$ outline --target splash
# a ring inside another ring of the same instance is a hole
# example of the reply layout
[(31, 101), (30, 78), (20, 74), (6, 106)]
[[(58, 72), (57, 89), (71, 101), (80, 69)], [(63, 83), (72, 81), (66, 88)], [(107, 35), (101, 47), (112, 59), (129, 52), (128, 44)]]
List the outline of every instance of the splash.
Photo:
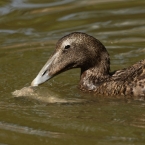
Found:
[(25, 87), (20, 90), (14, 90), (16, 91), (12, 92), (12, 95), (16, 96), (14, 97), (27, 96), (31, 96), (36, 95), (36, 94), (33, 88), (31, 87)]
[(15, 97), (26, 97), (32, 99), (34, 99), (41, 102), (46, 103), (63, 103), (61, 104), (66, 103), (80, 103), (85, 101), (82, 99), (67, 99), (59, 98), (61, 97), (57, 94), (49, 90), (47, 91), (49, 92), (45, 93), (47, 92), (43, 93), (42, 92), (35, 89), (35, 87), (29, 86), (30, 87), (25, 87), (19, 90), (14, 90), (16, 91), (12, 92), (12, 95)]

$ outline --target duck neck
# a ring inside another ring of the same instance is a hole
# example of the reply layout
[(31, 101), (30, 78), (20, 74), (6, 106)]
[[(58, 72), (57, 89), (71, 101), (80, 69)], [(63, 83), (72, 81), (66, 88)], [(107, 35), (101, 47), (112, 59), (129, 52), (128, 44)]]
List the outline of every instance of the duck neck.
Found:
[(95, 65), (95, 66), (85, 69), (86, 68), (81, 68), (81, 76), (79, 85), (80, 89), (85, 90), (93, 91), (94, 90), (101, 85), (108, 79), (110, 78), (110, 72), (109, 74), (110, 68), (110, 61), (108, 57), (108, 60), (104, 60), (100, 61), (100, 63)]

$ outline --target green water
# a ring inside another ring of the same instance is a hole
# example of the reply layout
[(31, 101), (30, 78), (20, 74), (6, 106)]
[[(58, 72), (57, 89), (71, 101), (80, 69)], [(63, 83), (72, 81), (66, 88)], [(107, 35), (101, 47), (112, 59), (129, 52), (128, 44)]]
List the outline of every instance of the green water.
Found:
[[(0, 145), (43, 145), (47, 144), (52, 145), (125, 145), (144, 145), (145, 141), (145, 102), (141, 101), (112, 98), (98, 97), (92, 94), (84, 93), (77, 88), (80, 70), (76, 69), (63, 73), (40, 86), (34, 90), (42, 97), (28, 96), (16, 97), (11, 94), (15, 91), (29, 86), (31, 82), (45, 63), (55, 48), (55, 44), (59, 38), (71, 32), (78, 31), (87, 33), (97, 38), (106, 46), (111, 58), (111, 70), (127, 67), (140, 60), (145, 58), (145, 0), (140, 1), (136, 0), (129, 1), (119, 0), (121, 1), (107, 0), (98, 1), (92, 0), (84, 0), (80, 1), (76, 0), (64, 0), (60, 1), (44, 0), (39, 1), (37, 0), (8, 0), (0, 2), (0, 91)], [(56, 100), (52, 103), (48, 100), (52, 97)]]

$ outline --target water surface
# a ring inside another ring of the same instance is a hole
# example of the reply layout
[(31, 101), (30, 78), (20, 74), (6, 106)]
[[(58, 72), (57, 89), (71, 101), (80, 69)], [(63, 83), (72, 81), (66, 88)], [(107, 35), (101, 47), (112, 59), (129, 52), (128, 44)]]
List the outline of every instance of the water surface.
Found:
[(100, 0), (102, 1), (86, 0), (81, 1), (73, 0), (64, 0), (60, 1), (56, 0), (42, 0), (41, 2), (37, 0), (9, 0), (0, 2), (0, 65), (0, 128), (0, 144), (11, 145), (22, 145), (31, 144), (40, 145), (48, 144), (71, 145), (75, 144), (82, 145), (94, 144), (105, 145), (122, 145), (143, 145), (145, 141), (145, 101), (128, 100), (124, 98), (109, 98), (94, 96), (96, 95), (81, 92), (77, 87), (79, 80), (80, 69), (74, 69), (59, 75), (34, 90), (37, 95), (24, 95), (20, 97), (13, 96), (12, 92), (29, 86), (31, 82), (45, 63), (55, 48), (55, 44), (59, 38), (74, 31), (85, 32), (97, 38), (106, 46), (111, 58), (111, 70), (127, 67), (140, 60), (145, 58), (145, 1), (130, 0), (126, 1), (122, 0), (117, 1), (111, 0)]

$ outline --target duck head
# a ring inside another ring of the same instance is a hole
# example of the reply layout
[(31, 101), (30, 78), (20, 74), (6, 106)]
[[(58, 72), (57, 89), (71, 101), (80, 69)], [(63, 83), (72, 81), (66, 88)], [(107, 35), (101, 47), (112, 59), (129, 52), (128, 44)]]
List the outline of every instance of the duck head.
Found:
[(34, 80), (32, 81), (31, 86), (37, 86), (45, 82), (51, 78), (59, 74), (60, 73), (73, 68), (81, 68), (81, 72), (83, 72), (88, 69), (99, 65), (102, 59), (102, 57), (105, 59), (109, 59), (109, 57), (105, 47), (104, 46), (100, 41), (91, 36), (84, 33), (76, 32), (70, 34), (65, 36), (58, 41), (56, 45), (56, 48), (54, 53), (49, 59), (40, 71)]

